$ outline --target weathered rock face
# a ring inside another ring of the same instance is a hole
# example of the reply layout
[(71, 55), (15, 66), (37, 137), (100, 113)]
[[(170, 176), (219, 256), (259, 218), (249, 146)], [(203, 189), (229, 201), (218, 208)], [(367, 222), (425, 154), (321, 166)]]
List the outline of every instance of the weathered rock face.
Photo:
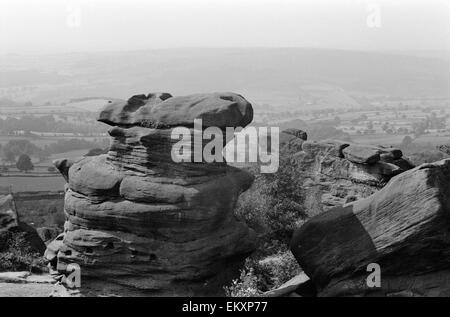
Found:
[[(175, 163), (171, 157), (172, 145), (179, 141), (170, 139), (174, 126), (183, 125), (193, 131), (193, 120), (198, 117), (202, 118), (205, 126), (218, 125), (245, 125), (251, 121), (252, 107), (242, 96), (229, 93), (218, 94), (183, 97), (172, 97), (168, 94), (154, 94), (133, 97), (125, 103), (110, 104), (101, 112), (99, 120), (116, 126), (110, 130), (112, 141), (108, 154), (86, 158), (74, 164), (60, 159), (56, 164), (68, 182), (65, 200), (66, 221), (64, 234), (48, 246), (46, 258), (62, 272), (69, 263), (78, 263), (81, 267), (83, 278), (94, 278), (109, 283), (112, 289), (126, 288), (149, 294), (172, 295), (187, 295), (212, 294), (205, 283), (214, 284), (227, 276), (255, 247), (255, 233), (234, 218), (233, 211), (238, 196), (252, 184), (254, 178), (248, 173), (219, 162), (209, 163)], [(152, 128), (145, 127), (145, 122), (151, 122)]]
[(21, 222), (17, 213), (15, 206), (14, 199), (12, 195), (5, 195), (0, 197), (0, 252), (2, 252), (4, 244), (6, 239), (8, 239), (8, 234), (23, 234), (23, 238), (25, 239), (25, 242), (31, 251), (41, 254), (43, 254), (45, 249), (45, 245), (39, 236), (35, 229), (25, 223)]
[(291, 128), (283, 131), (280, 133), (279, 138), (280, 155), (289, 155), (289, 153), (295, 153), (302, 150), (302, 145), (307, 139), (307, 133), (299, 129), (295, 129)]
[(253, 109), (250, 103), (244, 98), (237, 94), (229, 93), (196, 94), (187, 96), (173, 97), (167, 93), (151, 93), (146, 96), (142, 95), (133, 96), (127, 101), (118, 100), (107, 106), (100, 114), (99, 121), (112, 125), (123, 126), (141, 126), (153, 128), (163, 127), (168, 128), (178, 126), (192, 127), (195, 119), (202, 119), (204, 127), (208, 127), (212, 126), (221, 128), (230, 127), (244, 127), (250, 123), (253, 119)]
[[(430, 164), (425, 164), (396, 176), (382, 189), (370, 197), (339, 207), (334, 208), (312, 218), (295, 232), (291, 246), (291, 250), (305, 272), (309, 276), (319, 292), (319, 296), (349, 296), (353, 295), (402, 296), (450, 296), (450, 159)], [(381, 287), (370, 288), (366, 281), (369, 274), (366, 267), (371, 263), (377, 263), (381, 269)]]
[(367, 197), (381, 189), (392, 177), (412, 168), (414, 166), (406, 159), (402, 158), (402, 153), (399, 149), (358, 144), (351, 144), (347, 142), (335, 140), (326, 140), (318, 142), (302, 140), (302, 150), (294, 154), (292, 162), (303, 176), (303, 188), (305, 192), (305, 207), (311, 217), (325, 210)]

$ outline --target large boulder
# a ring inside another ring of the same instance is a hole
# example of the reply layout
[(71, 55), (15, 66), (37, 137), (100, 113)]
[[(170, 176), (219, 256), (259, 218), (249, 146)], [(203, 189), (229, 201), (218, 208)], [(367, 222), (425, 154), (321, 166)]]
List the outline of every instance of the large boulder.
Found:
[(354, 163), (363, 164), (370, 164), (378, 162), (380, 159), (380, 153), (379, 149), (364, 145), (355, 144), (351, 144), (344, 149), (343, 150), (343, 154), (346, 159)]
[[(308, 221), (295, 232), (291, 244), (291, 250), (304, 271), (311, 279), (321, 296), (379, 295), (384, 296), (450, 296), (450, 225), (450, 159), (430, 164), (425, 164), (394, 177), (384, 188), (367, 198), (335, 208), (314, 217)], [(370, 264), (378, 264), (381, 269), (381, 288), (368, 283)]]
[(251, 105), (245, 98), (238, 94), (226, 92), (227, 93), (196, 94), (187, 96), (173, 97), (167, 93), (154, 93), (146, 96), (142, 95), (134, 96), (127, 101), (116, 101), (108, 105), (100, 112), (99, 121), (112, 125), (123, 126), (140, 126), (152, 128), (167, 128), (179, 126), (184, 126), (189, 127), (193, 126), (194, 119), (202, 119), (204, 127), (217, 127), (221, 128), (230, 127), (244, 127), (250, 123), (253, 119), (253, 109)]
[(106, 292), (126, 294), (183, 295), (210, 295), (223, 293), (222, 285), (230, 279), (240, 266), (247, 255), (254, 250), (256, 242), (255, 233), (234, 217), (233, 210), (239, 195), (253, 183), (253, 176), (245, 171), (229, 166), (224, 162), (173, 162), (171, 150), (177, 141), (171, 138), (172, 131), (179, 126), (187, 128), (192, 137), (194, 119), (203, 119), (204, 126), (244, 126), (251, 121), (253, 111), (250, 104), (240, 95), (229, 93), (217, 93), (173, 98), (168, 94), (154, 94), (133, 96), (127, 102), (109, 104), (101, 113), (99, 120), (114, 126), (109, 132), (113, 141), (107, 154), (85, 158), (73, 164), (57, 160), (58, 167), (68, 181), (65, 197), (65, 208), (66, 220), (64, 233), (47, 247), (46, 257), (53, 267), (63, 274), (70, 263), (80, 264), (84, 285)]

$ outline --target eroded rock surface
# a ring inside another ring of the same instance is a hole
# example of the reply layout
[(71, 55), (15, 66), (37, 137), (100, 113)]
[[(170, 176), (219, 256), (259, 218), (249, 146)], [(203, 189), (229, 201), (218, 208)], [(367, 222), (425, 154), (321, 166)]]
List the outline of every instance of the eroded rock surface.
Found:
[(138, 294), (169, 295), (209, 295), (222, 292), (221, 283), (230, 278), (230, 274), (255, 247), (255, 234), (243, 223), (236, 220), (233, 211), (238, 196), (253, 183), (253, 175), (220, 162), (206, 163), (174, 162), (171, 157), (172, 145), (179, 140), (171, 140), (171, 131), (178, 126), (184, 126), (193, 133), (193, 119), (202, 118), (204, 126), (244, 126), (252, 120), (253, 111), (250, 104), (242, 96), (230, 93), (220, 93), (179, 97), (159, 93), (134, 96), (125, 102), (117, 102), (110, 104), (101, 112), (99, 120), (114, 126), (110, 131), (112, 142), (108, 154), (85, 158), (73, 164), (63, 160), (57, 161), (57, 167), (68, 181), (65, 199), (65, 212), (67, 219), (64, 233), (48, 246), (45, 258), (63, 273), (69, 263), (78, 263), (81, 268), (83, 280), (87, 278), (93, 281), (91, 287), (98, 283), (100, 290), (115, 292), (122, 289), (125, 295)]
[(302, 141), (302, 150), (292, 154), (291, 163), (303, 174), (302, 187), (305, 192), (305, 207), (311, 217), (325, 210), (367, 197), (378, 191), (394, 176), (414, 167), (408, 160), (402, 157), (401, 151), (395, 148), (357, 144), (352, 144), (348, 142), (337, 140), (325, 140), (321, 141)]
[(226, 92), (227, 93), (196, 94), (187, 96), (173, 97), (167, 93), (152, 93), (147, 95), (140, 95), (134, 96), (127, 101), (118, 100), (110, 104), (100, 113), (99, 120), (108, 124), (125, 127), (132, 126), (141, 126), (153, 128), (168, 128), (178, 126), (192, 127), (195, 119), (202, 119), (204, 127), (217, 127), (222, 128), (239, 126), (244, 127), (250, 123), (253, 119), (253, 109), (251, 105), (245, 98), (238, 94)]
[[(450, 296), (450, 158), (436, 163), (425, 164), (405, 172), (393, 178), (383, 189), (367, 198), (329, 210), (312, 218), (295, 232), (292, 242), (291, 249), (302, 268), (311, 279), (321, 296)], [(369, 287), (367, 266), (372, 263), (379, 264), (381, 271), (381, 287)]]

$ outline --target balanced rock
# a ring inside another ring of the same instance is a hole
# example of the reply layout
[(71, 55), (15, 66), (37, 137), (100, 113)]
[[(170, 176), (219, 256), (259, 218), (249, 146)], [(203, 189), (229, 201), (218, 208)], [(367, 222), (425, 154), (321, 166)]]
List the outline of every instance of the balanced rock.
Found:
[(202, 123), (204, 127), (217, 127), (221, 128), (230, 127), (244, 127), (250, 123), (253, 119), (253, 109), (250, 103), (242, 96), (234, 93), (225, 93), (197, 94), (187, 96), (173, 97), (167, 93), (154, 93), (147, 96), (143, 95), (134, 96), (127, 101), (118, 100), (108, 105), (101, 112), (98, 120), (107, 124), (125, 127), (134, 126), (139, 126), (151, 128), (167, 128), (181, 126), (192, 127), (194, 123), (194, 119), (202, 119)]
[(171, 153), (174, 144), (179, 141), (171, 138), (172, 130), (178, 126), (184, 126), (193, 134), (193, 121), (198, 118), (203, 119), (204, 126), (244, 126), (251, 121), (253, 111), (250, 104), (240, 95), (229, 93), (216, 93), (173, 98), (168, 94), (135, 95), (126, 102), (109, 104), (101, 113), (99, 121), (115, 126), (109, 131), (112, 141), (108, 153), (97, 156), (87, 157), (69, 166), (67, 174), (62, 167), (68, 183), (65, 199), (66, 223), (64, 233), (48, 246), (46, 256), (48, 261), (63, 274), (70, 263), (80, 264), (84, 283), (101, 290), (129, 294), (180, 295), (209, 295), (222, 293), (222, 284), (228, 282), (248, 254), (254, 250), (256, 241), (255, 233), (234, 217), (233, 210), (239, 195), (253, 183), (253, 176), (245, 171), (229, 166), (224, 162), (174, 162)]
[[(430, 164), (425, 164), (405, 172), (391, 179), (385, 187), (368, 198), (331, 209), (310, 219), (294, 233), (291, 245), (291, 250), (304, 271), (311, 279), (321, 296), (362, 296), (366, 295), (401, 296), (405, 294), (423, 296), (450, 296), (450, 249), (449, 230), (450, 208), (450, 159)], [(368, 269), (378, 265), (381, 270), (381, 287), (372, 287), (367, 282), (369, 274)]]
[(378, 162), (380, 159), (380, 150), (376, 148), (370, 146), (355, 144), (351, 144), (344, 149), (343, 150), (343, 154), (346, 159), (354, 163), (365, 164), (372, 164)]

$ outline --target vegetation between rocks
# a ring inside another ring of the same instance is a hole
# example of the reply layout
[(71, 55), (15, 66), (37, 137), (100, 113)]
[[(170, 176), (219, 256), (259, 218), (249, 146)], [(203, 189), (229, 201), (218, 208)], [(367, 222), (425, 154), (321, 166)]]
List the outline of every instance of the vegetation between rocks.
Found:
[(236, 210), (236, 215), (241, 219), (258, 234), (260, 241), (258, 249), (247, 259), (244, 267), (241, 271), (240, 277), (232, 282), (231, 285), (225, 287), (226, 296), (257, 296), (267, 291), (277, 288), (302, 271), (289, 249), (290, 240), (295, 229), (308, 218), (303, 206), (304, 195), (299, 183), (302, 179), (299, 171), (290, 163), (290, 156), (280, 158), (280, 166), (277, 173), (257, 175), (253, 186), (246, 192), (241, 195)]

